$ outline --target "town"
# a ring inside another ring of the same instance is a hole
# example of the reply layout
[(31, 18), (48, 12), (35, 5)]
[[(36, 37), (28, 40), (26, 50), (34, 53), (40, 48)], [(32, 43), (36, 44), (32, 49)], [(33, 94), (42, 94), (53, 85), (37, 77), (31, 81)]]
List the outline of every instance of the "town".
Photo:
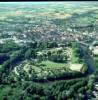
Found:
[(98, 10), (97, 3), (87, 2), (88, 3), (80, 2), (73, 3), (71, 2), (66, 2), (62, 3), (58, 2), (56, 3), (50, 2), (44, 3), (46, 2), (40, 3), (30, 3), (28, 2), (23, 4), (21, 3), (0, 3), (0, 100), (14, 100), (12, 99), (19, 100), (98, 100)]

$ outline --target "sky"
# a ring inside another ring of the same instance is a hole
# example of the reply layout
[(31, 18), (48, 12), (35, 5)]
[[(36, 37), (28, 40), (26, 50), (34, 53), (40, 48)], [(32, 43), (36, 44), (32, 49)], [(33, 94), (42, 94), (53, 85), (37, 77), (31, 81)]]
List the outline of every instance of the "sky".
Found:
[(73, 4), (78, 6), (80, 4), (84, 4), (84, 5), (89, 3), (94, 4), (94, 3), (98, 3), (98, 2), (94, 1), (96, 2), (92, 1), (94, 2), (90, 1), (65, 1), (67, 2), (63, 1), (59, 2), (58, 1), (54, 2), (50, 1), (46, 2), (45, 1), (41, 2), (0, 2), (0, 4), (19, 4), (19, 5), (32, 4), (37, 5), (42, 4), (40, 5), (45, 4), (43, 5), (52, 4), (65, 4), (63, 3), (68, 4)]
[[(92, 1), (89, 1), (87, 2), (87, 1), (85, 2), (85, 1), (61, 1), (59, 2), (59, 1), (55, 1), (56, 2), (48, 1), (48, 2), (43, 1), (43, 2), (38, 1), (38, 2), (0, 2), (0, 4), (27, 4), (27, 3), (32, 3), (32, 4), (49, 4), (49, 3), (59, 3), (60, 4), (60, 3), (62, 4), (62, 3), (88, 3), (88, 2), (92, 2)], [(93, 1), (94, 2), (94, 1)], [(95, 2), (96, 2), (96, 1)]]

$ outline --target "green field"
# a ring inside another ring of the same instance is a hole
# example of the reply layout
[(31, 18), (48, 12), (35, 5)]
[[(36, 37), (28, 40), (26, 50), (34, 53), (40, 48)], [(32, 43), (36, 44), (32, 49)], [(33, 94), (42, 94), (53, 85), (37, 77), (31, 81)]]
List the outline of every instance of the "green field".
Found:
[(48, 61), (42, 61), (39, 65), (41, 66), (39, 67), (48, 68), (52, 68), (50, 69), (54, 68), (58, 68), (56, 69), (60, 68), (64, 68), (65, 66), (65, 69), (68, 65), (65, 63), (58, 63), (47, 60)]
[(97, 71), (98, 69), (98, 57), (94, 57), (94, 66)]
[(77, 54), (73, 51), (75, 50), (72, 50), (71, 57), (71, 63), (80, 63), (78, 62), (79, 58), (75, 56)]

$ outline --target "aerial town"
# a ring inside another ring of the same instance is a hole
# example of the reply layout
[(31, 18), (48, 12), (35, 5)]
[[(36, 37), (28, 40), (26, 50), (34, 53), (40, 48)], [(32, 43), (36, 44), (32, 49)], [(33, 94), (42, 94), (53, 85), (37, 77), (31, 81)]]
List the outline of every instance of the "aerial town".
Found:
[(21, 2), (1, 2), (0, 5), (0, 100), (98, 100), (98, 2), (81, 2), (76, 2)]

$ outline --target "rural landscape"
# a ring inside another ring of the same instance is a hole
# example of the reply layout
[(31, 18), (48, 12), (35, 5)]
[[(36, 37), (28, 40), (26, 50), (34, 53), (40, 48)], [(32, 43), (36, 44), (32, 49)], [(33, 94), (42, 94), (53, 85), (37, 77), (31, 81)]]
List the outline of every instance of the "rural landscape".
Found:
[(0, 2), (0, 100), (98, 100), (98, 2), (81, 2), (76, 2)]

